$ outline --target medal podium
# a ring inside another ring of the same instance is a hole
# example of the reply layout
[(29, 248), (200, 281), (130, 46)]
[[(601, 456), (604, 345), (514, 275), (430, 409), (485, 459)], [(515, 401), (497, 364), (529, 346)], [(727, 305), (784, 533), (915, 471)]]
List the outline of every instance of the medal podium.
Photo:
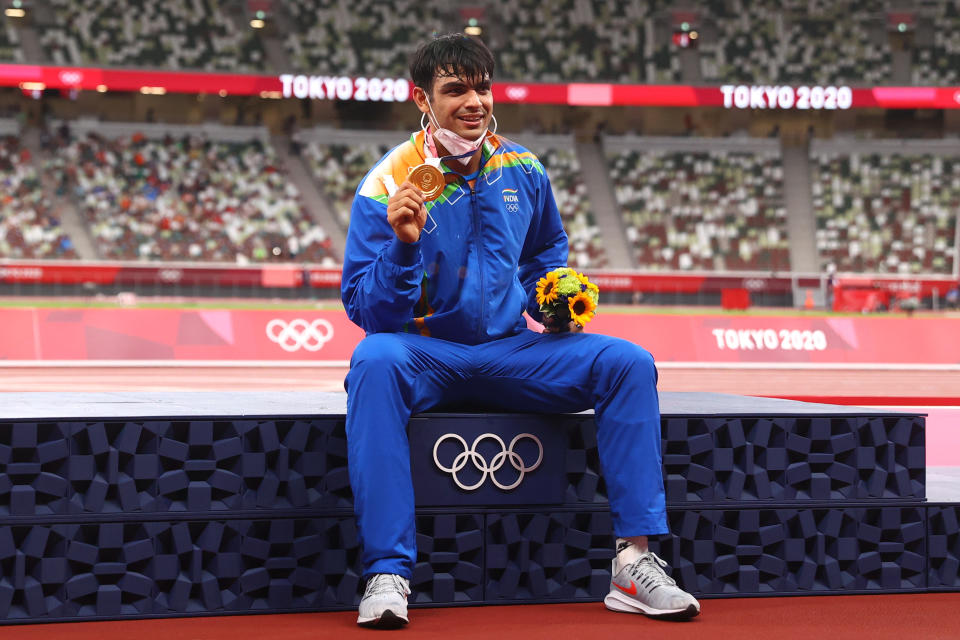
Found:
[[(350, 609), (361, 596), (359, 548), (346, 465), (345, 395), (316, 393), (0, 393), (0, 619), (3, 623)], [(815, 594), (914, 592), (960, 589), (960, 497), (927, 496), (923, 415), (707, 393), (661, 393), (663, 466), (671, 533), (650, 544), (671, 566), (678, 583), (699, 598)], [(550, 415), (449, 412), (415, 415), (409, 429), (417, 506), (418, 560), (411, 583), (414, 606), (600, 601), (608, 590), (613, 537), (591, 413)]]

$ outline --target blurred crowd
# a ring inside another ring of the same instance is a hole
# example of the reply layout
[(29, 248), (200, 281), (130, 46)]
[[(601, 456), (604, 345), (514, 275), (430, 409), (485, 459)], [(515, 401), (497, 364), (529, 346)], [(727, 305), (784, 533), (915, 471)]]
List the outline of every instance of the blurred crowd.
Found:
[(289, 180), (270, 145), (258, 140), (240, 144), (209, 141), (195, 136), (150, 140), (139, 134), (122, 138), (106, 138), (93, 133), (77, 138), (62, 130), (44, 141), (49, 154), (44, 170), (57, 181), (57, 194), (74, 198), (103, 259), (194, 260), (236, 262), (297, 261), (331, 265), (340, 261), (331, 251), (330, 239), (322, 226), (316, 224), (304, 208), (297, 187)]

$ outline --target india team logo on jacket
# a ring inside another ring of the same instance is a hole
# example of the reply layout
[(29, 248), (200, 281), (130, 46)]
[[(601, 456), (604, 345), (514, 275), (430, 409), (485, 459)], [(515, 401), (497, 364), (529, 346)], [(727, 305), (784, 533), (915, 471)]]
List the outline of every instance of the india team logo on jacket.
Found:
[(506, 211), (512, 213), (517, 213), (519, 210), (519, 204), (518, 189), (504, 188), (502, 191), (502, 195)]

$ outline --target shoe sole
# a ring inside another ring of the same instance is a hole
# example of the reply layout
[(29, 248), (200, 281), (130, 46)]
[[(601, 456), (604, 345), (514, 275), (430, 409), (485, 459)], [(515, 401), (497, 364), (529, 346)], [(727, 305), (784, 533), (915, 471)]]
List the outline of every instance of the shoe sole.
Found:
[(401, 628), (409, 623), (408, 618), (395, 614), (389, 609), (383, 612), (379, 618), (365, 619), (358, 619), (358, 625), (363, 627), (387, 630)]
[(611, 592), (604, 598), (604, 604), (607, 609), (617, 612), (641, 614), (656, 619), (674, 621), (684, 621), (689, 620), (699, 615), (700, 609), (693, 604), (688, 605), (685, 609), (665, 610), (654, 609), (637, 601), (620, 596), (617, 592)]

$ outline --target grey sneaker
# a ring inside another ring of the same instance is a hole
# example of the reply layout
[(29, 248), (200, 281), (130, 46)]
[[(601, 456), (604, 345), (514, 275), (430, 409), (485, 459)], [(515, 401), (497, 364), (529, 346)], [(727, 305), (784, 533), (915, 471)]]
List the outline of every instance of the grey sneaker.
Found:
[(364, 595), (359, 606), (358, 625), (383, 629), (393, 629), (398, 628), (408, 623), (407, 604), (407, 596), (411, 593), (408, 580), (398, 575), (392, 574), (375, 574), (368, 579)]
[(673, 579), (663, 570), (668, 564), (652, 552), (646, 551), (632, 564), (621, 567), (616, 556), (613, 560), (610, 593), (604, 598), (604, 604), (608, 609), (620, 612), (641, 613), (651, 617), (673, 620), (687, 620), (700, 614), (700, 605), (695, 598), (678, 587)]

